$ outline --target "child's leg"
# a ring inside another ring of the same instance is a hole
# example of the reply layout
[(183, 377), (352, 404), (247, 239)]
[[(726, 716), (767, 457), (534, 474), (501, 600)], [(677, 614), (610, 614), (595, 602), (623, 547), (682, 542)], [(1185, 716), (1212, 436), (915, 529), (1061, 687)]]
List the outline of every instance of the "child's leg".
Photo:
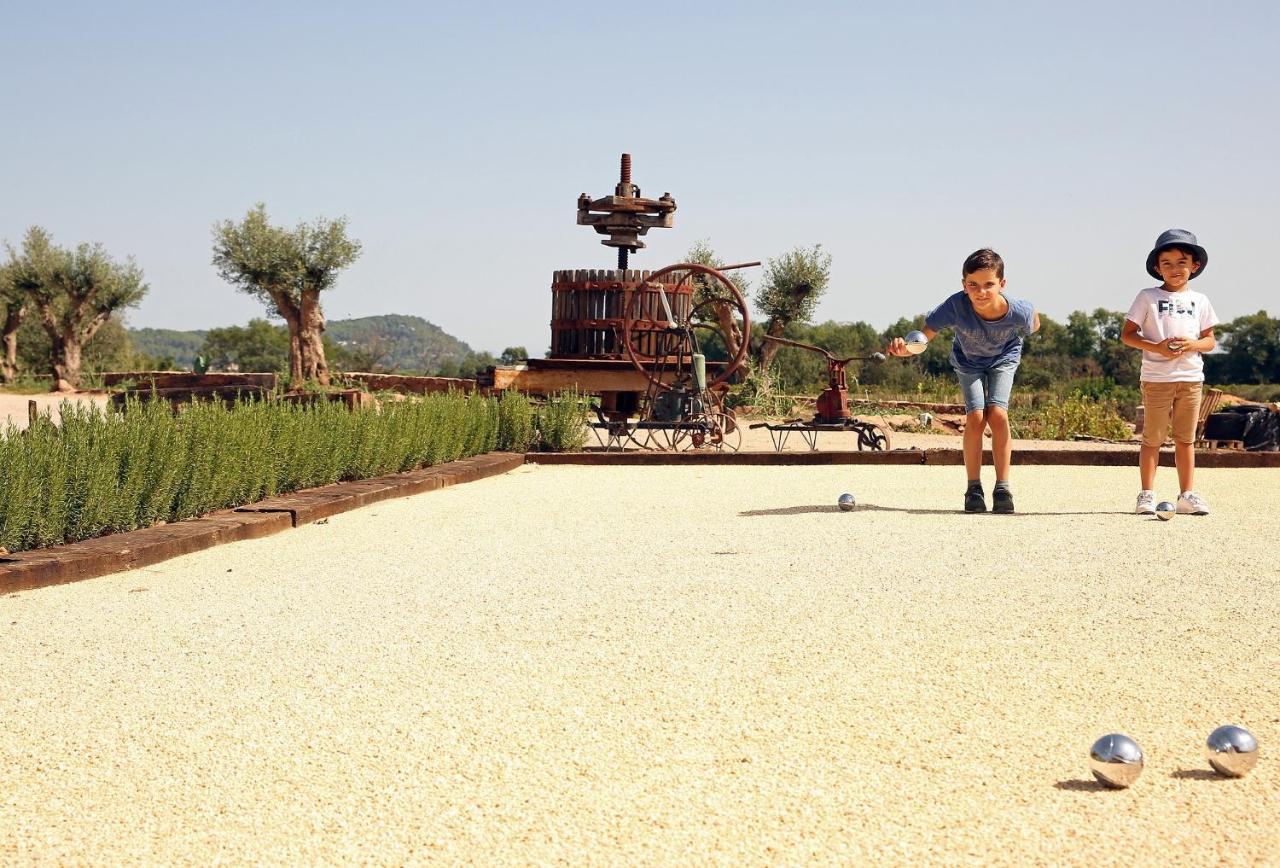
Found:
[(998, 405), (990, 405), (985, 412), (987, 424), (991, 427), (992, 439), (993, 462), (995, 466), (997, 481), (1008, 481), (1009, 477), (1011, 461), (1011, 433), (1007, 409)]
[(997, 481), (1008, 482), (1011, 462), (1011, 432), (1008, 415), (1008, 406), (1017, 365), (1001, 365), (991, 369), (986, 373), (985, 382), (987, 391), (985, 417), (992, 433), (992, 449)]
[(1194, 490), (1195, 460), (1194, 439), (1199, 417), (1199, 409), (1201, 401), (1201, 390), (1200, 383), (1177, 383), (1172, 406), (1172, 418), (1173, 436), (1175, 443), (1175, 462), (1179, 479), (1180, 493)]
[(1143, 490), (1153, 490), (1160, 448), (1168, 428), (1173, 407), (1173, 400), (1175, 383), (1144, 382), (1140, 384), (1144, 410), (1144, 422), (1140, 455), (1140, 466), (1141, 486)]
[(963, 437), (964, 460), (968, 481), (972, 482), (980, 479), (982, 455), (983, 435), (985, 427), (985, 400), (983, 375), (957, 372), (966, 411), (966, 416)]

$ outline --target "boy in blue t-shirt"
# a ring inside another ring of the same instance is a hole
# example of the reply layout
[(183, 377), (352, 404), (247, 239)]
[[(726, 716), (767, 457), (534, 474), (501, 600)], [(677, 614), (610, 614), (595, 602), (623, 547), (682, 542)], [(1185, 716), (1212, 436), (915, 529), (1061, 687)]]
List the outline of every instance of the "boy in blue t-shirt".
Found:
[[(962, 266), (962, 291), (952, 295), (926, 315), (924, 335), (929, 340), (946, 327), (956, 328), (950, 361), (958, 376), (965, 402), (964, 459), (968, 482), (964, 500), (965, 512), (986, 512), (986, 505), (980, 477), (984, 430), (989, 426), (992, 432), (992, 453), (997, 475), (991, 510), (998, 513), (1015, 512), (1009, 481), (1011, 457), (1011, 435), (1008, 416), (1008, 403), (1015, 372), (1020, 362), (1023, 336), (1036, 332), (1041, 327), (1038, 314), (1030, 302), (1006, 297), (1003, 259), (991, 249), (982, 249), (970, 255)], [(886, 352), (900, 356), (912, 353), (901, 336), (891, 340)]]

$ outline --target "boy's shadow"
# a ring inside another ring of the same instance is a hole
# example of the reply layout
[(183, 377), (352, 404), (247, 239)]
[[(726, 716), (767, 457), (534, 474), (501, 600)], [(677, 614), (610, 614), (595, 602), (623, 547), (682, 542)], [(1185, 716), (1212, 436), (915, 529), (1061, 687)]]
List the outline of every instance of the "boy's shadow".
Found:
[[(831, 505), (800, 505), (768, 509), (744, 510), (738, 514), (745, 517), (778, 516), (841, 512), (840, 507)], [(858, 504), (852, 512), (891, 512), (915, 515), (946, 515), (965, 514), (961, 509), (918, 509), (883, 506), (872, 504)], [(1015, 516), (1064, 516), (1087, 515), (1131, 515), (1128, 511), (1099, 510), (1095, 511), (1055, 511), (1035, 512), (1019, 511), (1010, 515)], [(998, 515), (990, 512), (972, 514), (975, 515)]]

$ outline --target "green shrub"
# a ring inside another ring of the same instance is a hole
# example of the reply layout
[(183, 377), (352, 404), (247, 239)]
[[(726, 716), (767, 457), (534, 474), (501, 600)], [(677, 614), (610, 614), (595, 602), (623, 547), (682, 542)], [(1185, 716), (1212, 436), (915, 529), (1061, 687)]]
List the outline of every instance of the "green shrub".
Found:
[(535, 435), (533, 410), (528, 400), (522, 394), (507, 390), (500, 397), (498, 403), (498, 419), (496, 448), (503, 451), (524, 452), (530, 448)]
[[(339, 403), (324, 401), (303, 405), (280, 402), (244, 402), (230, 408), (218, 403), (194, 403), (174, 412), (165, 401), (129, 402), (123, 414), (107, 411), (93, 405), (62, 403), (59, 426), (47, 412), (24, 433), (10, 424), (0, 437), (0, 546), (12, 551), (57, 544), (194, 516), (302, 488), (408, 470), (493, 450), (499, 442), (514, 443), (529, 437), (531, 413), (526, 399), (514, 394), (499, 399), (452, 393), (352, 412)], [(546, 426), (555, 442), (570, 443), (572, 402), (556, 401)]]
[(1113, 400), (1096, 400), (1076, 392), (1065, 400), (1043, 404), (1038, 409), (1014, 413), (1011, 420), (1014, 437), (1057, 440), (1066, 440), (1081, 436), (1127, 441), (1132, 435), (1132, 431), (1119, 414)]
[(556, 452), (581, 451), (585, 446), (590, 434), (587, 423), (590, 406), (587, 400), (574, 389), (553, 395), (536, 411), (535, 426), (540, 450)]

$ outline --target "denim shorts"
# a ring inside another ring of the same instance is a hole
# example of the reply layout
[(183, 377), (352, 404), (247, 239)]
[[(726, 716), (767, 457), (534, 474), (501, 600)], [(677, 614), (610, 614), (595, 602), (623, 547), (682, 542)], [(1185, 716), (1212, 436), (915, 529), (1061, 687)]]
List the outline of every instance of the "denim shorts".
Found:
[(998, 406), (1007, 410), (1015, 373), (1018, 366), (1017, 362), (999, 364), (977, 373), (957, 372), (967, 413), (980, 411), (990, 406)]

